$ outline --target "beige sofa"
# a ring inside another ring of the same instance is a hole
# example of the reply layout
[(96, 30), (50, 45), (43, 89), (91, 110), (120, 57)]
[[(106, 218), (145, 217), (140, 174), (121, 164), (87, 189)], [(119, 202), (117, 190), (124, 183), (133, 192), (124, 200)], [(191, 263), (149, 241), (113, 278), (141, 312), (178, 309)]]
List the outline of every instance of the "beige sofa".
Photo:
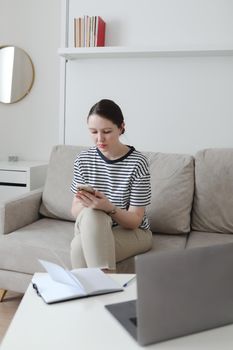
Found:
[[(170, 249), (181, 249), (227, 242), (233, 242), (233, 149), (209, 149), (198, 152), (195, 157), (189, 155), (146, 152), (150, 164), (152, 188), (152, 201), (147, 211), (149, 216), (153, 233), (153, 252), (162, 251)], [(44, 259), (58, 263), (62, 263), (71, 268), (69, 255), (74, 223), (70, 211), (72, 199), (70, 188), (73, 171), (73, 163), (76, 156), (84, 147), (62, 145), (54, 147), (51, 154), (45, 186), (43, 190), (37, 190), (2, 204), (0, 212), (0, 288), (20, 292), (24, 292), (28, 285), (34, 272), (43, 270), (38, 262), (38, 258)], [(117, 271), (122, 272), (134, 272), (134, 258), (132, 257), (117, 264)]]

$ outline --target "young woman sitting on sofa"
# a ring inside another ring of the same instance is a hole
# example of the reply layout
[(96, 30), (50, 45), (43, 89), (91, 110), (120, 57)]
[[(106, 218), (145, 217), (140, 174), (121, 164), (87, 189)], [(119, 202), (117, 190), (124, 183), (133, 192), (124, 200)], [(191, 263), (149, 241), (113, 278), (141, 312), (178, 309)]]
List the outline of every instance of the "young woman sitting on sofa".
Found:
[[(129, 257), (150, 250), (152, 243), (152, 235), (145, 212), (145, 208), (150, 202), (151, 195), (150, 178), (147, 159), (133, 147), (122, 143), (119, 138), (125, 131), (124, 117), (119, 106), (111, 100), (104, 99), (98, 102), (91, 108), (87, 118), (87, 123), (94, 145), (87, 150), (80, 153), (74, 163), (74, 174), (71, 189), (74, 194), (71, 211), (76, 220), (74, 236), (71, 245), (71, 260), (73, 268), (88, 267), (98, 267), (104, 270), (113, 272), (116, 268), (116, 263)], [(90, 192), (81, 186), (88, 184), (94, 188), (94, 192)]]

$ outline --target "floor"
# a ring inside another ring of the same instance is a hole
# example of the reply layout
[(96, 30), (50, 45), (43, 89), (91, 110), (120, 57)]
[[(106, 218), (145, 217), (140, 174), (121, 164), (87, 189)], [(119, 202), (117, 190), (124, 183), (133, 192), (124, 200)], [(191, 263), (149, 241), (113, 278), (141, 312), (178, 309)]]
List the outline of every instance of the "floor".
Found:
[(0, 344), (2, 340), (13, 317), (22, 299), (23, 295), (19, 293), (8, 291), (4, 298), (4, 299), (0, 304)]

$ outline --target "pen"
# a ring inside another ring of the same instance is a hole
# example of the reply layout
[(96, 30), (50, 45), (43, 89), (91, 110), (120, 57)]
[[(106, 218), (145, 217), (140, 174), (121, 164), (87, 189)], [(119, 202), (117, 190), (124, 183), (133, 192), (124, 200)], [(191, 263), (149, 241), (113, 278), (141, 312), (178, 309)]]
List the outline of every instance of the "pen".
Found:
[(32, 285), (38, 296), (41, 296), (37, 286), (35, 283), (32, 283)]
[(133, 277), (125, 283), (124, 282), (123, 287), (126, 287), (132, 282), (136, 279), (136, 275)]

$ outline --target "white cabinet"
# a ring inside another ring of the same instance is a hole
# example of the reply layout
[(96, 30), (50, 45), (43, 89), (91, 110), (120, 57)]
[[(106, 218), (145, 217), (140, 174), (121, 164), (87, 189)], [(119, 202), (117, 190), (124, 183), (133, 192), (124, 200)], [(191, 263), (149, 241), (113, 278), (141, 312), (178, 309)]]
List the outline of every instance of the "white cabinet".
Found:
[(47, 169), (47, 164), (42, 162), (30, 161), (20, 161), (14, 162), (0, 161), (0, 201), (8, 200), (19, 195), (43, 186), (44, 185)]

